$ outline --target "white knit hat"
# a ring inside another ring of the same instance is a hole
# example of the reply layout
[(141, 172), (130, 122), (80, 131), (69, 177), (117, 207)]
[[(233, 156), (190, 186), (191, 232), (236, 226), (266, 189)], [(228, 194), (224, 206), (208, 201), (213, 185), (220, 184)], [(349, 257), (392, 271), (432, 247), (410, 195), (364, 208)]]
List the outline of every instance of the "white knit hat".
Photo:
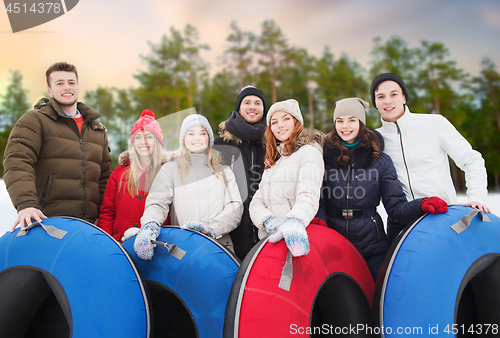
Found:
[(209, 142), (211, 147), (213, 146), (214, 140), (213, 132), (211, 127), (207, 119), (203, 115), (197, 114), (193, 114), (188, 116), (184, 119), (180, 130), (179, 141), (180, 147), (184, 143), (184, 139), (185, 135), (190, 128), (194, 126), (200, 126), (204, 127), (209, 135)]
[(369, 103), (359, 98), (355, 97), (356, 98), (347, 98), (340, 100), (335, 103), (336, 104), (333, 117), (333, 121), (335, 124), (336, 119), (341, 116), (345, 115), (355, 117), (366, 125), (366, 121), (365, 108), (369, 108)]
[(295, 99), (288, 99), (288, 100), (277, 102), (272, 105), (269, 110), (267, 114), (267, 124), (269, 127), (270, 123), (271, 117), (275, 112), (279, 111), (283, 111), (288, 113), (294, 117), (303, 125), (303, 117), (302, 117), (300, 109), (299, 104)]

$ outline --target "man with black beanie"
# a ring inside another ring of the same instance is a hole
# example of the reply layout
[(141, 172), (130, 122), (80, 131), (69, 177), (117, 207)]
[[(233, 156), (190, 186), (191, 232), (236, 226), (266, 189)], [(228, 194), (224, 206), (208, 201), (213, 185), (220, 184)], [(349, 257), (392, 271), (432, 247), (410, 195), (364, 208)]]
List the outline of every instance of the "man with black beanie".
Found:
[(242, 260), (258, 240), (257, 230), (250, 219), (248, 208), (251, 200), (259, 185), (264, 168), (264, 162), (265, 148), (262, 142), (266, 126), (267, 102), (264, 94), (258, 88), (248, 85), (241, 90), (236, 101), (236, 110), (231, 112), (228, 119), (220, 123), (218, 130), (219, 135), (214, 142), (214, 148), (222, 152), (225, 164), (230, 166), (234, 173), (237, 181), (244, 207), (243, 213), (240, 225), (230, 233), (236, 255)]
[[(410, 112), (406, 104), (408, 100), (408, 94), (404, 81), (397, 75), (390, 73), (384, 73), (375, 78), (371, 86), (371, 96), (374, 107), (378, 109), (381, 116), (382, 127), (377, 130), (383, 135), (385, 143), (385, 151), (392, 159), (405, 193), (409, 201), (427, 196), (437, 196), (452, 204), (457, 204), (457, 198), (450, 171), (448, 156), (452, 158), (456, 165), (465, 172), (468, 201), (465, 205), (490, 213), (489, 208), (483, 204), (487, 197), (487, 176), (483, 158), (480, 153), (472, 149), (469, 143), (446, 118), (438, 114), (415, 114)], [(391, 242), (405, 225), (397, 224), (393, 220), (388, 220), (388, 234)]]

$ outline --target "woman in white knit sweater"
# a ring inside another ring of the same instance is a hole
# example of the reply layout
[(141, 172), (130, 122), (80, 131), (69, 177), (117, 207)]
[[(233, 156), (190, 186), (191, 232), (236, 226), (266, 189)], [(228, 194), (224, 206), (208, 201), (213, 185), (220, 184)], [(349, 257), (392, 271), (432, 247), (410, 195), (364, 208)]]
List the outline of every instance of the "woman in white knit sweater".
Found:
[(174, 157), (174, 162), (165, 163), (153, 182), (150, 192), (146, 201), (145, 210), (141, 220), (142, 227), (135, 240), (134, 248), (140, 258), (145, 259), (152, 259), (154, 245), (150, 242), (157, 237), (161, 229), (159, 225), (165, 221), (170, 211), (172, 224), (200, 232), (217, 240), (231, 250), (233, 249), (229, 233), (237, 227), (240, 221), (243, 210), (243, 206), (234, 175), (229, 167), (221, 165), (221, 154), (212, 148), (214, 138), (212, 130), (205, 116), (194, 114), (185, 118), (182, 124), (179, 139), (180, 147)]
[(287, 246), (293, 256), (303, 256), (309, 252), (309, 246), (306, 229), (315, 216), (319, 206), (320, 192), (324, 173), (323, 152), (322, 147), (324, 139), (324, 134), (318, 131), (305, 129), (298, 102), (291, 99), (282, 102), (278, 102), (271, 106), (267, 115), (267, 123), (268, 127), (265, 133), (266, 141), (265, 170), (257, 192), (254, 196), (249, 209), (252, 221), (259, 230), (259, 237), (262, 238), (272, 233), (268, 241), (276, 242), (284, 238)]

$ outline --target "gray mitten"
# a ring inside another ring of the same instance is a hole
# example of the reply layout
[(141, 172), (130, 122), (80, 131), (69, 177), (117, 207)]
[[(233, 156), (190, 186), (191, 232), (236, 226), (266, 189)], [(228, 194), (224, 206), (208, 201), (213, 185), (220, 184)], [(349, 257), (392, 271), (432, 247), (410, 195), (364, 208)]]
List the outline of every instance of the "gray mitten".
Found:
[(144, 260), (151, 260), (153, 256), (154, 252), (154, 248), (156, 245), (152, 244), (150, 240), (156, 240), (160, 233), (161, 229), (157, 223), (153, 222), (149, 222), (142, 227), (136, 236), (134, 244), (134, 249), (138, 256), (140, 258)]
[(212, 228), (207, 225), (194, 221), (189, 221), (184, 227), (184, 228), (196, 231), (201, 233), (207, 236), (215, 239), (215, 234)]
[(284, 222), (280, 219), (273, 216), (271, 216), (265, 220), (263, 224), (264, 224), (266, 231), (270, 234), (276, 231), (283, 223)]
[(284, 238), (287, 246), (289, 250), (292, 254), (295, 257), (307, 255), (310, 249), (308, 239), (307, 232), (303, 224), (300, 220), (293, 218), (287, 218), (283, 223), (278, 229), (275, 233), (269, 236), (269, 241), (274, 243)]

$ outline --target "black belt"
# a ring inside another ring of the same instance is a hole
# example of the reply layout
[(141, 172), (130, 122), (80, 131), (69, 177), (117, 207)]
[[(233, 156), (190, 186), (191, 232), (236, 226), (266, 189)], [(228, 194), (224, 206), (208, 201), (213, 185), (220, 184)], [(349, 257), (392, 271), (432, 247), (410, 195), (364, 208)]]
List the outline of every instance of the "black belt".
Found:
[(331, 209), (329, 213), (329, 216), (334, 218), (353, 219), (364, 218), (368, 217), (373, 216), (376, 214), (376, 208), (368, 208), (366, 209)]

